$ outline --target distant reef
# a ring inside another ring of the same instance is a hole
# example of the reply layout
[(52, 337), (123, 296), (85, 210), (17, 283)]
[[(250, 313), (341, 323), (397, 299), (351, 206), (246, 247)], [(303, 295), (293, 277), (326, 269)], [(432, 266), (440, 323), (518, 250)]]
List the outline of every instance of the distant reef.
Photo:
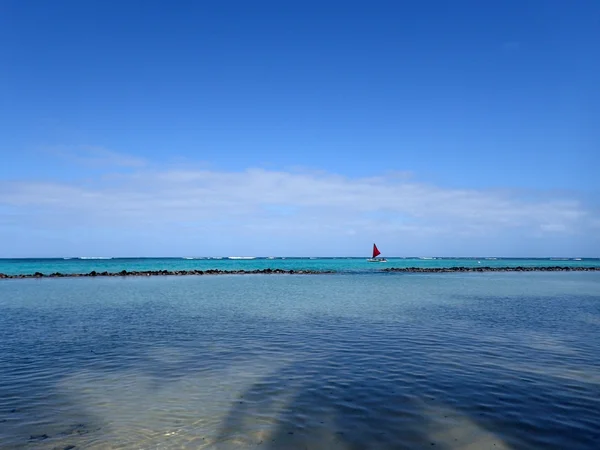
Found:
[(463, 267), (431, 268), (407, 267), (409, 268), (386, 268), (381, 270), (385, 272), (422, 273), (443, 273), (466, 272), (550, 272), (575, 271), (579, 272), (596, 271), (600, 271), (600, 267), (566, 266), (527, 266), (505, 267), (495, 267), (483, 266), (481, 267)]
[[(201, 270), (179, 270), (171, 271), (165, 270), (143, 271), (131, 271), (123, 270), (119, 272), (102, 272), (92, 271), (88, 273), (62, 273), (58, 272), (47, 274), (36, 272), (32, 274), (22, 274), (12, 275), (0, 273), (0, 279), (50, 278), (99, 277), (154, 276), (173, 276), (206, 275), (281, 274), (303, 274), (308, 275), (340, 273), (332, 270), (288, 270), (267, 268), (252, 270), (221, 270), (217, 269)], [(532, 266), (498, 267), (482, 266), (484, 267), (457, 267), (435, 268), (408, 267), (404, 268), (386, 268), (376, 271), (387, 273), (458, 273), (487, 272), (581, 272), (600, 271), (600, 266), (587, 267), (577, 266)]]
[(201, 270), (176, 270), (172, 271), (164, 270), (142, 271), (131, 271), (123, 270), (119, 272), (102, 272), (92, 271), (88, 273), (64, 273), (58, 272), (47, 274), (36, 272), (32, 274), (27, 274), (9, 275), (0, 273), (0, 278), (60, 278), (67, 277), (71, 278), (76, 277), (113, 277), (136, 276), (176, 276), (199, 275), (221, 275), (244, 274), (319, 274), (334, 273), (334, 271), (295, 270), (272, 269), (267, 268), (266, 269), (246, 270), (221, 270), (217, 269)]

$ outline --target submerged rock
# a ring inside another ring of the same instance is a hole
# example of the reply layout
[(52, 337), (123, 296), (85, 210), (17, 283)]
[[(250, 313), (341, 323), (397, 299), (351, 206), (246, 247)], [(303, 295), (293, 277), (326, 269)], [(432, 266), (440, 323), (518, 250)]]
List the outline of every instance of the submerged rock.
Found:
[(36, 441), (48, 439), (49, 437), (48, 435), (44, 433), (45, 434), (30, 435), (30, 440), (32, 441)]

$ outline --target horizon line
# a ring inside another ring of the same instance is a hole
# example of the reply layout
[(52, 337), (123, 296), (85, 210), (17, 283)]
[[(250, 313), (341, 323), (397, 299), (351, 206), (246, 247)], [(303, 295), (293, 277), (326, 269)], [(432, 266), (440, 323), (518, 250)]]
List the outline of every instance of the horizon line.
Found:
[[(0, 257), (0, 260), (29, 259), (59, 259), (68, 260), (73, 259), (94, 261), (95, 260), (128, 259), (187, 259), (191, 260), (204, 259), (229, 259), (241, 261), (255, 259), (279, 259), (283, 258), (302, 259), (314, 258), (319, 259), (342, 258), (356, 259), (369, 258), (371, 257), (363, 255), (357, 256), (336, 255), (304, 256), (293, 256), (289, 255), (275, 256), (252, 256), (254, 255), (242, 256), (233, 255), (225, 256), (154, 256), (136, 256), (131, 255), (127, 256), (30, 256)], [(439, 256), (386, 256), (383, 258), (406, 259), (492, 259), (496, 258), (501, 259), (600, 259), (600, 256), (566, 256), (562, 255), (542, 256), (499, 256), (495, 255), (477, 256)]]

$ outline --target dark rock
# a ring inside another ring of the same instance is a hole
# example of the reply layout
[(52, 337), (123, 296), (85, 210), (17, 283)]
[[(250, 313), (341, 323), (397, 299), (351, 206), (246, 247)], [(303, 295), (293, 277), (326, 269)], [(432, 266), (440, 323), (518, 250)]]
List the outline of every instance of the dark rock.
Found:
[(30, 440), (44, 440), (49, 438), (50, 437), (46, 434), (40, 434), (38, 435), (30, 435)]
[(600, 271), (600, 267), (588, 267), (566, 266), (548, 266), (526, 267), (522, 266), (510, 267), (491, 267), (485, 266), (483, 267), (462, 267), (440, 268), (427, 268), (417, 267), (395, 268), (386, 268), (381, 270), (384, 272), (421, 273), (438, 273), (461, 272), (527, 272), (540, 271), (544, 272), (565, 271)]
[[(143, 271), (131, 271), (123, 270), (119, 272), (109, 272), (105, 271), (101, 273), (95, 271), (85, 274), (56, 272), (49, 275), (41, 273), (10, 275), (0, 273), (0, 279), (15, 278), (69, 277), (124, 276), (174, 276), (197, 275), (246, 274), (297, 274), (301, 275), (330, 274), (337, 273), (333, 270), (290, 270), (265, 268), (261, 269), (245, 270), (241, 269), (233, 270), (210, 269), (206, 270), (185, 270), (171, 271), (165, 270)], [(560, 266), (548, 266), (526, 267), (522, 266), (510, 267), (460, 267), (432, 268), (417, 267), (389, 268), (381, 269), (381, 272), (414, 273), (450, 273), (454, 272), (463, 273), (504, 272), (531, 272), (535, 271), (548, 272), (561, 271), (565, 272), (574, 271), (600, 271), (600, 266), (594, 267)]]

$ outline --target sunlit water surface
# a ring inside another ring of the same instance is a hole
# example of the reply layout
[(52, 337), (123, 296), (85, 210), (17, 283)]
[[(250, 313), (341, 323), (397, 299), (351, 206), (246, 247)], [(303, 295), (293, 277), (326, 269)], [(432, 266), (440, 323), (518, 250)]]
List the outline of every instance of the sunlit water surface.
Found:
[(298, 276), (229, 276), (21, 280), (0, 280), (0, 449), (228, 449), (239, 448), (284, 449), (579, 449), (600, 449), (600, 273), (485, 273), (479, 274), (373, 274)]

